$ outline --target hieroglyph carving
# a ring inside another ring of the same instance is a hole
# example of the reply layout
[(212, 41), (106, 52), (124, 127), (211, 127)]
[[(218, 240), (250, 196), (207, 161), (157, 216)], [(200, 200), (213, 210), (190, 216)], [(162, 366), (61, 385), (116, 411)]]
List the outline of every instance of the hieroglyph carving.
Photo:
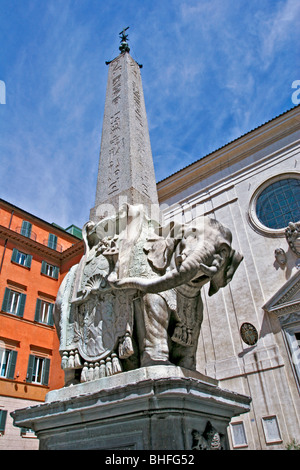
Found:
[(142, 205), (133, 206), (125, 204), (115, 216), (104, 219), (97, 223), (89, 221), (83, 228), (85, 253), (79, 264), (72, 268), (62, 283), (57, 298), (54, 317), (60, 340), (60, 350), (62, 357), (62, 366), (66, 372), (66, 382), (86, 381), (139, 367), (155, 364), (173, 364), (192, 369), (196, 369), (196, 352), (203, 314), (201, 290), (204, 284), (210, 283), (209, 296), (214, 294), (229, 283), (243, 256), (231, 249), (231, 232), (216, 220), (201, 216), (187, 224), (172, 224), (168, 226), (161, 226), (146, 216)]

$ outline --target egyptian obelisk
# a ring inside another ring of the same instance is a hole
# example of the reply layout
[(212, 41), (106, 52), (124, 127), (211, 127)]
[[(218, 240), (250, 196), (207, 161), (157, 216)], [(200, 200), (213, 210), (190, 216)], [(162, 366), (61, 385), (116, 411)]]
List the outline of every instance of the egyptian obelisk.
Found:
[(123, 203), (134, 204), (143, 204), (150, 216), (152, 205), (158, 207), (158, 201), (155, 177), (149, 133), (139, 64), (130, 56), (127, 36), (124, 29), (120, 34), (121, 39), (120, 54), (113, 60), (109, 64), (108, 76), (102, 133), (95, 204), (90, 213), (90, 220), (97, 222), (106, 215), (112, 208), (117, 211)]

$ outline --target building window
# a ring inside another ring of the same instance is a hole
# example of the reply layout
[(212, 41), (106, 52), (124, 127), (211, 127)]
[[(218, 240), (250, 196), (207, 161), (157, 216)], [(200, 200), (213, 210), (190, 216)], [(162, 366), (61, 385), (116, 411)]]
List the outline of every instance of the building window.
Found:
[(272, 229), (281, 229), (287, 227), (290, 222), (296, 222), (300, 220), (300, 180), (295, 178), (285, 178), (274, 182), (265, 188), (259, 195), (256, 202), (256, 212), (258, 220), (266, 227)]
[(5, 431), (6, 420), (7, 414), (7, 410), (0, 410), (0, 435), (3, 435)]
[(26, 298), (26, 294), (21, 293), (8, 288), (6, 288), (5, 291), (2, 307), (2, 311), (9, 313), (11, 313), (21, 317), (23, 316)]
[(49, 247), (54, 250), (56, 250), (57, 244), (57, 236), (53, 234), (49, 233), (48, 242), (48, 247)]
[(30, 355), (28, 365), (27, 376), (26, 378), (27, 382), (45, 385), (48, 385), (49, 376), (50, 360), (46, 358), (33, 355)]
[(13, 250), (11, 261), (20, 265), (23, 266), (30, 268), (31, 267), (32, 257), (31, 255), (21, 252), (15, 248)]
[(0, 348), (0, 377), (10, 379), (14, 379), (15, 365), (16, 365), (17, 351), (15, 351), (7, 349)]
[(41, 273), (46, 275), (55, 279), (58, 279), (59, 269), (58, 267), (50, 264), (45, 261), (42, 261)]
[(273, 443), (277, 443), (282, 441), (280, 433), (279, 427), (276, 416), (270, 416), (262, 418), (263, 427), (266, 441), (267, 444)]
[(40, 299), (37, 299), (35, 314), (35, 321), (46, 324), (52, 326), (53, 324), (53, 308), (54, 304), (52, 303), (47, 302)]
[(21, 231), (20, 233), (24, 236), (30, 238), (31, 236), (32, 225), (31, 223), (27, 221), (23, 221), (22, 224)]
[(231, 423), (230, 426), (232, 439), (234, 448), (243, 447), (249, 446), (248, 445), (246, 435), (243, 422), (238, 422), (234, 423)]

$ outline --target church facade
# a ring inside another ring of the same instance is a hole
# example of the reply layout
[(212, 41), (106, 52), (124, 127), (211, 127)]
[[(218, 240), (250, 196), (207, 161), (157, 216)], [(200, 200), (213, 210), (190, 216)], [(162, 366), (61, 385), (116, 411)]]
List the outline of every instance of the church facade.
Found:
[(229, 228), (233, 235), (233, 244), (244, 257), (231, 283), (212, 297), (203, 291), (204, 315), (198, 350), (198, 370), (219, 380), (221, 386), (252, 397), (251, 412), (233, 419), (230, 426), (229, 437), (232, 449), (282, 449), (294, 442), (300, 443), (299, 401), (300, 381), (300, 351), (299, 347), (300, 331), (300, 224), (295, 223), (300, 220), (300, 176), (299, 171), (300, 143), (300, 107), (298, 106), (252, 131), (158, 183), (159, 199), (166, 221), (176, 220), (185, 223), (199, 215), (207, 215), (218, 220)]

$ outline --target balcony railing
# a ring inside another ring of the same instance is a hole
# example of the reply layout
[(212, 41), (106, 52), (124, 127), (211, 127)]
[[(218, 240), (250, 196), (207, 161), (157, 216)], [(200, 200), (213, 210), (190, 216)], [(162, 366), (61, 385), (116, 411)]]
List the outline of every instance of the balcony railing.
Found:
[(43, 239), (43, 244), (56, 251), (61, 252), (63, 251), (63, 248), (61, 244), (57, 243), (54, 245), (53, 246), (49, 245), (49, 243), (48, 239), (44, 240)]
[(37, 235), (36, 233), (31, 231), (32, 232), (27, 232), (23, 230), (21, 226), (17, 226), (19, 227), (16, 227), (15, 231), (20, 234), (35, 241), (36, 241), (37, 237)]
[[(32, 231), (30, 232), (24, 230), (23, 231), (21, 226), (19, 226), (15, 228), (15, 230), (16, 232), (32, 240), (37, 241), (37, 235), (36, 233)], [(56, 251), (61, 252), (63, 251), (63, 247), (61, 244), (57, 243), (56, 242), (56, 246), (49, 246), (48, 243), (48, 239), (44, 240), (43, 241), (43, 245), (47, 246), (52, 249)]]

